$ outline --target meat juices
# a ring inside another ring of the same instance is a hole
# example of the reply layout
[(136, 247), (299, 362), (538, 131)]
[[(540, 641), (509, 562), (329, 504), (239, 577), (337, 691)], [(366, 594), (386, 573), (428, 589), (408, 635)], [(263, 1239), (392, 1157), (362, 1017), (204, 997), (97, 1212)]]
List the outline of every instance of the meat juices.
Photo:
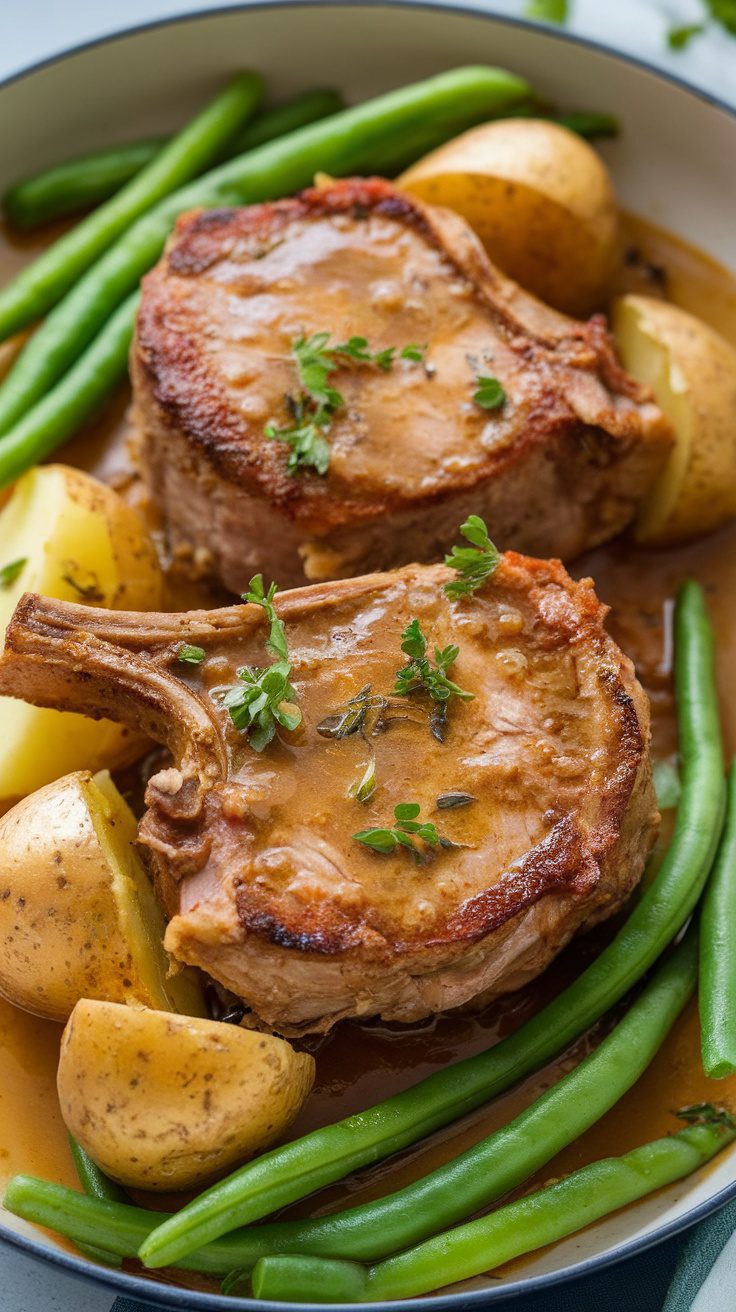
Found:
[[(419, 203), (380, 179), (352, 179), (271, 204), (183, 215), (160, 263), (145, 279), (131, 363), (142, 467), (154, 498), (162, 509), (172, 547), (192, 547), (228, 588), (240, 593), (251, 574), (261, 570), (287, 587), (442, 557), (468, 513), (481, 514), (499, 546), (569, 559), (624, 529), (669, 453), (671, 430), (646, 391), (619, 368), (602, 317), (581, 324), (548, 309), (494, 269), (469, 227), (455, 214)], [(344, 363), (331, 380), (346, 402), (332, 418), (328, 472), (287, 471), (287, 446), (264, 435), (265, 427), (287, 425), (299, 385), (292, 349), (296, 339), (326, 332), (334, 344), (360, 334), (373, 350), (427, 344), (426, 365), (398, 358), (390, 370)], [(497, 377), (507, 397), (499, 408), (487, 411), (473, 401), (479, 376)]]
[[(659, 822), (651, 779), (648, 705), (630, 663), (603, 628), (606, 613), (589, 580), (575, 583), (558, 562), (533, 560), (508, 552), (491, 578), (469, 597), (449, 601), (442, 587), (454, 575), (443, 566), (420, 566), (279, 594), (275, 605), (285, 624), (302, 724), (257, 754), (211, 693), (245, 665), (268, 665), (264, 611), (253, 605), (169, 615), (110, 612), (26, 595), (15, 612), (0, 665), (0, 691), (41, 704), (124, 720), (169, 746), (175, 763), (150, 780), (140, 832), (170, 921), (165, 944), (176, 957), (201, 967), (244, 999), (259, 1022), (288, 1035), (327, 1030), (340, 1018), (375, 1015), (404, 1022), (516, 989), (540, 972), (576, 932), (615, 912), (639, 880)], [(450, 704), (443, 742), (433, 736), (426, 694), (414, 694), (340, 738), (328, 727), (367, 686), (373, 696), (389, 697), (402, 664), (401, 636), (411, 619), (418, 618), (431, 647), (459, 646), (451, 677), (475, 697)], [(383, 856), (354, 840), (356, 831), (393, 824), (394, 806), (410, 802), (456, 847), (423, 849), (421, 862), (403, 847)], [(365, 805), (350, 794), (373, 756), (377, 789)], [(200, 644), (207, 656), (189, 666), (176, 659), (181, 642)], [(461, 790), (474, 800), (445, 810), (437, 798)]]

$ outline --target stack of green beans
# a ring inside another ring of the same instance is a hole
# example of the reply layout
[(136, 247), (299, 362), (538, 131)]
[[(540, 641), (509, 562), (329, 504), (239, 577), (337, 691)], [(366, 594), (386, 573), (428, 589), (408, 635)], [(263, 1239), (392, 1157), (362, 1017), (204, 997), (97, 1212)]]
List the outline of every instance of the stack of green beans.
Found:
[[(158, 157), (168, 142), (164, 137), (119, 146), (75, 158), (34, 175), (10, 188), (3, 198), (3, 207), (10, 224), (20, 230), (29, 230), (97, 206), (115, 194)], [(337, 112), (345, 106), (342, 97), (334, 89), (317, 89), (304, 92), (284, 104), (262, 111), (227, 143), (226, 155), (235, 156)]]
[(223, 1285), (223, 1291), (232, 1294), (251, 1292), (260, 1299), (322, 1303), (362, 1302), (413, 1297), (489, 1272), (510, 1261), (559, 1240), (701, 1168), (736, 1138), (736, 1123), (704, 1107), (703, 1122), (637, 1148), (619, 1158), (603, 1159), (583, 1168), (486, 1216), (433, 1238), (398, 1255), (367, 1267), (355, 1262), (300, 1256), (273, 1256), (260, 1259), (249, 1281), (236, 1272)]
[[(149, 1266), (171, 1265), (218, 1275), (254, 1271), (254, 1287), (263, 1297), (309, 1297), (319, 1287), (320, 1298), (361, 1299), (425, 1292), (441, 1283), (440, 1264), (447, 1258), (448, 1279), (465, 1279), (516, 1252), (529, 1251), (695, 1168), (734, 1137), (730, 1121), (707, 1114), (707, 1125), (637, 1150), (619, 1161), (601, 1163), (488, 1218), (433, 1239), (437, 1232), (484, 1208), (540, 1169), (615, 1103), (646, 1068), (695, 987), (699, 961), (695, 926), (664, 960), (623, 1019), (591, 1055), (507, 1125), (447, 1165), (394, 1194), (326, 1217), (238, 1228), (408, 1144), (460, 1116), (539, 1067), (617, 1001), (658, 958), (693, 911), (716, 853), (723, 820), (724, 782), (713, 665), (713, 639), (701, 589), (691, 582), (682, 587), (675, 612), (675, 668), (682, 769), (682, 791), (672, 843), (655, 879), (609, 947), (568, 989), (521, 1029), (489, 1051), (451, 1067), (367, 1111), (270, 1152), (213, 1187), (171, 1218), (119, 1203), (87, 1198), (39, 1180), (16, 1176), (8, 1188), (4, 1205), (27, 1219), (55, 1228), (80, 1243), (100, 1245), (120, 1256), (138, 1255)], [(716, 874), (733, 848), (736, 826), (736, 784), (732, 775), (731, 806)], [(724, 1032), (734, 1032), (733, 1007), (725, 997), (713, 1003)], [(732, 880), (720, 885), (716, 905), (732, 895)], [(509, 1221), (520, 1227), (518, 1241), (508, 1234)], [(701, 972), (710, 957), (702, 945)], [(355, 1259), (377, 1264), (365, 1270)]]
[[(3, 197), (3, 208), (8, 220), (15, 229), (29, 231), (56, 220), (90, 209), (106, 200), (132, 179), (159, 154), (166, 143), (164, 137), (130, 143), (74, 158), (18, 182)], [(342, 97), (334, 90), (306, 91), (286, 104), (263, 112), (234, 139), (227, 152), (231, 156), (243, 153), (310, 122), (324, 118), (343, 108)], [(612, 137), (618, 134), (618, 122), (614, 116), (600, 112), (578, 111), (556, 114), (528, 105), (509, 111), (508, 117), (544, 117), (589, 140)]]

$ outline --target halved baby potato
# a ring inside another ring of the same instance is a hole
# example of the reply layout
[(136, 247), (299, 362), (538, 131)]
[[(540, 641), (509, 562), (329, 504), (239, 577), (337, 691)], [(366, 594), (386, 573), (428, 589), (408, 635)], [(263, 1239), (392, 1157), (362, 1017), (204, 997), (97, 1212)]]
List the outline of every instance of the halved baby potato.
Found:
[(184, 1190), (212, 1179), (269, 1146), (282, 1135), (296, 1115), (313, 1085), (315, 1066), (312, 1056), (295, 1051), (285, 1040), (220, 1022), (125, 1007), (109, 1002), (82, 1000), (75, 1007), (62, 1038), (57, 1084), (63, 1120), (73, 1136), (108, 1175), (126, 1186), (149, 1190)]
[[(20, 596), (28, 590), (56, 598), (113, 608), (154, 609), (161, 604), (162, 576), (153, 544), (138, 514), (111, 489), (83, 472), (59, 464), (34, 468), (19, 480), (0, 514), (0, 642)], [(86, 767), (92, 770), (134, 758), (142, 742), (130, 730), (108, 721), (95, 721), (76, 714), (34, 707), (14, 698), (0, 698), (0, 802), (18, 798), (70, 771)]]
[(619, 355), (626, 370), (652, 388), (657, 402), (672, 423), (676, 441), (667, 464), (641, 508), (635, 532), (640, 543), (671, 545), (714, 529), (736, 514), (736, 350), (710, 326), (682, 309), (661, 300), (633, 294), (619, 298), (613, 313), (613, 329)]
[(63, 777), (21, 801), (0, 819), (0, 992), (17, 1006), (44, 1017), (65, 1021), (82, 996), (201, 1014), (204, 1009), (197, 976), (187, 968), (173, 974), (170, 960), (163, 948), (164, 918), (134, 844), (137, 836), (136, 820), (106, 771), (94, 777), (87, 771)]
[(608, 171), (594, 148), (564, 127), (544, 120), (510, 119), (483, 124), (448, 142), (411, 166), (396, 184), (426, 202), (446, 207), (460, 214), (476, 232), (492, 259), (505, 273), (548, 304), (571, 315), (585, 316), (606, 304), (619, 255), (617, 205)]

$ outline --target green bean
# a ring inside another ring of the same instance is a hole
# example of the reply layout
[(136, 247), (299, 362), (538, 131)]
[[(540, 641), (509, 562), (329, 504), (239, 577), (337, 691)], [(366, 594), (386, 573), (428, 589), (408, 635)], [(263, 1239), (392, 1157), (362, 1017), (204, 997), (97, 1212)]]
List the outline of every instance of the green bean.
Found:
[[(697, 938), (692, 929), (682, 944), (669, 955), (623, 1019), (591, 1055), (507, 1125), (439, 1170), (386, 1198), (315, 1220), (270, 1223), (235, 1231), (227, 1237), (180, 1244), (176, 1254), (156, 1263), (220, 1273), (253, 1266), (260, 1257), (273, 1253), (296, 1252), (371, 1259), (417, 1241), (492, 1202), (542, 1166), (616, 1102), (648, 1065), (694, 988), (697, 972)], [(143, 1253), (162, 1216), (115, 1204), (99, 1203), (45, 1182), (16, 1176), (9, 1184), (3, 1204), (16, 1214), (50, 1227), (79, 1242), (100, 1243), (123, 1256), (134, 1256), (136, 1239)], [(165, 1225), (177, 1218), (165, 1217)]]
[(538, 104), (530, 104), (517, 107), (510, 112), (507, 117), (539, 119), (555, 123), (588, 140), (617, 137), (621, 128), (618, 119), (611, 114), (593, 111), (579, 111), (557, 112)]
[(176, 1253), (185, 1250), (190, 1228), (196, 1242), (257, 1219), (413, 1143), (483, 1104), (549, 1061), (613, 1006), (655, 961), (691, 913), (705, 883), (719, 837), (723, 803), (723, 776), (717, 701), (713, 672), (713, 640), (700, 589), (691, 583), (682, 590), (675, 612), (675, 654), (678, 696), (678, 721), (682, 752), (682, 791), (672, 842), (657, 875), (612, 942), (572, 985), (517, 1031), (487, 1051), (439, 1071), (405, 1091), (366, 1110), (262, 1155), (198, 1197), (153, 1239), (147, 1253), (151, 1259), (174, 1243)]
[[(72, 1135), (68, 1134), (69, 1147), (79, 1180), (89, 1197), (108, 1201), (125, 1202), (126, 1196), (120, 1187), (107, 1177), (85, 1151)], [(108, 1266), (121, 1266), (120, 1256), (104, 1249), (82, 1243), (78, 1245), (83, 1252), (92, 1259)]]
[[(270, 1256), (259, 1260), (252, 1274), (252, 1292), (257, 1299), (309, 1302), (363, 1302), (414, 1297), (489, 1272), (507, 1262), (558, 1241), (702, 1167), (736, 1138), (736, 1127), (716, 1117), (618, 1156), (599, 1160), (487, 1215), (443, 1234), (368, 1268), (354, 1262), (299, 1256)], [(227, 1293), (241, 1292), (235, 1279), (228, 1281)]]
[(0, 487), (10, 484), (26, 469), (41, 460), (74, 433), (99, 407), (117, 386), (126, 369), (140, 292), (136, 291), (117, 309), (101, 332), (56, 386), (33, 407), (0, 441)]
[[(74, 286), (29, 341), (0, 386), (0, 433), (5, 432), (65, 372), (124, 298), (159, 257), (174, 220), (182, 211), (201, 206), (232, 205), (282, 196), (310, 183), (316, 171), (322, 169), (343, 174), (381, 168), (382, 154), (395, 152), (397, 138), (432, 123), (439, 139), (528, 95), (528, 84), (501, 70), (476, 68), (458, 70), (394, 92), (309, 125), (227, 162), (169, 197), (141, 217)], [(0, 326), (3, 299), (0, 294)]]
[[(167, 138), (157, 138), (116, 147), (72, 159), (19, 182), (6, 193), (3, 204), (6, 215), (16, 229), (29, 230), (56, 219), (90, 209), (108, 199), (152, 161), (167, 143)], [(336, 91), (319, 89), (302, 93), (285, 104), (260, 112), (227, 146), (227, 155), (231, 156), (253, 148), (311, 122), (317, 121), (339, 111), (343, 106), (342, 98)]]
[(157, 138), (132, 143), (76, 157), (19, 181), (5, 193), (2, 203), (5, 216), (14, 228), (23, 231), (31, 230), (47, 223), (90, 209), (108, 199), (117, 192), (155, 158), (165, 143), (163, 139)]
[[(298, 1251), (320, 1255), (372, 1259), (414, 1243), (482, 1208), (520, 1183), (603, 1115), (630, 1088), (652, 1058), (694, 988), (697, 966), (697, 943), (693, 932), (659, 968), (651, 983), (614, 1030), (591, 1055), (507, 1125), (444, 1166), (390, 1196), (317, 1219), (262, 1224), (239, 1233), (243, 1248), (250, 1242), (253, 1260), (264, 1253)], [(202, 1218), (190, 1206), (167, 1221), (142, 1244), (139, 1256), (149, 1265), (178, 1264), (184, 1255), (235, 1226), (241, 1212)]]
[[(118, 194), (66, 234), (19, 274), (0, 294), (0, 340), (7, 338), (45, 314), (92, 264), (139, 216), (195, 176), (217, 157), (223, 146), (255, 109), (262, 95), (263, 83), (257, 75), (249, 73), (234, 78), (220, 94), (152, 160), (150, 164)], [(7, 397), (2, 410), (0, 431), (11, 423), (24, 409), (10, 406)]]
[(736, 1073), (736, 760), (729, 773), (727, 814), (724, 833), (714, 867), (705, 892), (701, 918), (701, 955), (699, 997), (700, 1005), (702, 1058), (705, 1071), (709, 1077), (719, 1079)]

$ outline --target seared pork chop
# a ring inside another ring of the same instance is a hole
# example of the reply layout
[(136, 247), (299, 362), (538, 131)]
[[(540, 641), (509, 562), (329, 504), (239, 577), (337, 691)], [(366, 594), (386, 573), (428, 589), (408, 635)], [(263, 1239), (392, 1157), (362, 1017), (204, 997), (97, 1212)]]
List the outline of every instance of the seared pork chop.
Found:
[[(414, 567), (280, 594), (276, 608), (286, 627), (293, 687), (303, 721), (257, 752), (222, 704), (222, 688), (237, 684), (238, 668), (269, 665), (263, 611), (254, 605), (179, 614), (114, 613), (27, 595), (16, 610), (0, 667), (0, 691), (41, 704), (124, 720), (169, 745), (175, 763), (150, 779), (140, 831), (169, 918), (165, 945), (178, 959), (201, 967), (245, 1000), (260, 1022), (287, 1034), (326, 1030), (339, 1018), (374, 1015), (402, 1022), (513, 990), (542, 970), (576, 932), (615, 912), (637, 884), (659, 820), (650, 775), (648, 706), (630, 663), (603, 629), (605, 612), (588, 580), (575, 584), (558, 562), (533, 560), (511, 553), (474, 595), (450, 601), (442, 587), (453, 575), (444, 566)], [(437, 703), (424, 691), (395, 694), (396, 672), (406, 665), (401, 636), (417, 618), (432, 650), (459, 647), (449, 675), (470, 699), (454, 695), (438, 724)], [(419, 822), (436, 828), (375, 850), (355, 834), (396, 828), (395, 807), (419, 806)], [(206, 653), (196, 665), (180, 660), (182, 641)], [(376, 788), (364, 786), (372, 762)]]
[[(231, 590), (240, 590), (243, 578), (263, 569), (290, 586), (442, 557), (467, 512), (482, 514), (501, 546), (567, 559), (623, 530), (667, 457), (670, 427), (644, 390), (617, 365), (602, 317), (580, 324), (545, 307), (495, 270), (466, 223), (448, 211), (425, 206), (379, 179), (344, 181), (273, 204), (191, 214), (182, 218), (162, 260), (145, 280), (131, 362), (143, 470), (165, 518), (172, 547), (191, 546)], [(267, 428), (291, 430), (315, 417), (297, 374), (293, 345), (320, 333), (329, 336), (328, 348), (361, 336), (370, 355), (397, 348), (389, 368), (342, 356), (328, 381), (343, 401), (330, 417), (326, 473), (303, 466), (289, 473), (290, 447), (266, 435)], [(475, 402), (478, 377), (498, 379), (506, 398), (492, 410)], [(427, 347), (422, 359), (400, 357), (406, 347)]]

